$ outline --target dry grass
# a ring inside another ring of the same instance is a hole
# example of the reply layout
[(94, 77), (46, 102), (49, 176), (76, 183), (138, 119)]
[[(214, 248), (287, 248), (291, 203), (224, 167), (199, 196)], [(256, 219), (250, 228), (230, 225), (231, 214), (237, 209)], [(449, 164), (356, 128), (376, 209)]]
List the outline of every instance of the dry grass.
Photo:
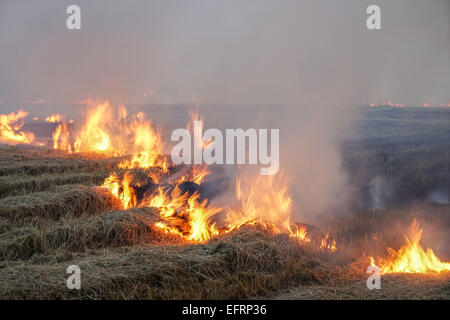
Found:
[[(86, 158), (28, 147), (0, 147), (0, 195), (5, 197), (0, 199), (0, 297), (7, 299), (237, 299), (277, 297), (287, 299), (388, 299), (392, 298), (431, 299), (449, 299), (449, 275), (430, 276), (410, 275), (388, 275), (383, 277), (381, 291), (370, 291), (365, 286), (367, 259), (362, 256), (360, 249), (365, 248), (365, 241), (383, 229), (389, 230), (394, 221), (409, 221), (408, 210), (387, 210), (380, 212), (364, 212), (337, 219), (322, 219), (324, 228), (331, 228), (333, 236), (338, 237), (339, 251), (335, 254), (314, 252), (293, 242), (285, 235), (276, 235), (255, 226), (248, 226), (225, 235), (214, 238), (204, 244), (190, 244), (176, 236), (165, 233), (153, 225), (159, 220), (159, 213), (153, 208), (120, 210), (120, 203), (106, 191), (89, 185), (100, 183), (108, 172), (117, 165), (117, 160)], [(67, 290), (66, 285), (68, 265), (78, 265), (81, 269), (81, 290)], [(424, 211), (424, 217), (431, 221), (435, 217), (447, 217), (448, 206), (432, 206)], [(135, 180), (148, 179), (148, 172), (135, 170)], [(157, 170), (158, 177), (165, 178), (165, 174)]]
[(87, 173), (82, 172), (74, 173), (68, 173), (63, 175), (59, 174), (47, 174), (47, 173), (35, 176), (0, 176), (0, 198), (11, 196), (25, 195), (31, 193), (53, 189), (57, 186), (69, 184), (80, 184), (89, 186), (101, 184), (109, 174), (109, 171), (103, 170), (99, 171)]
[(0, 145), (0, 176), (15, 175), (38, 175), (46, 173), (54, 173), (65, 174), (73, 172), (82, 172), (86, 173), (98, 171), (98, 170), (109, 171), (116, 169), (118, 165), (124, 158), (109, 158), (99, 154), (69, 154), (56, 150), (36, 147), (23, 145), (19, 146)]
[[(7, 298), (61, 298), (65, 299), (78, 298), (97, 299), (102, 298), (125, 299), (240, 299), (261, 296), (293, 285), (319, 283), (325, 281), (328, 273), (325, 267), (305, 255), (291, 244), (285, 237), (275, 236), (259, 230), (249, 228), (221, 237), (202, 245), (168, 245), (129, 247), (113, 250), (87, 251), (81, 254), (67, 253), (49, 256), (34, 256), (30, 261), (0, 263), (0, 296)], [(65, 289), (66, 267), (71, 264), (77, 264), (82, 269), (82, 287), (80, 291)]]
[(62, 250), (72, 252), (78, 252), (90, 249), (108, 248), (146, 244), (166, 244), (185, 243), (179, 237), (169, 233), (162, 233), (159, 229), (154, 227), (155, 222), (160, 221), (158, 211), (152, 208), (144, 208), (120, 211), (112, 211), (99, 215), (82, 218), (62, 219), (58, 222), (15, 228), (0, 235), (0, 260), (25, 260), (30, 258), (35, 254), (53, 255)]
[(450, 272), (438, 274), (391, 274), (382, 276), (380, 289), (369, 290), (366, 285), (366, 278), (345, 282), (335, 285), (311, 285), (298, 287), (284, 294), (273, 297), (277, 299), (331, 299), (335, 300), (350, 299), (366, 300), (381, 299), (395, 300), (398, 299), (408, 299), (421, 300), (425, 299), (442, 300), (450, 300)]
[(115, 208), (120, 208), (120, 203), (108, 192), (97, 188), (93, 188), (80, 185), (57, 186), (53, 191), (33, 193), (28, 195), (4, 198), (0, 200), (0, 217), (7, 220), (16, 225), (22, 225), (40, 221), (43, 219), (49, 219), (56, 220), (62, 217), (89, 215), (97, 214)]

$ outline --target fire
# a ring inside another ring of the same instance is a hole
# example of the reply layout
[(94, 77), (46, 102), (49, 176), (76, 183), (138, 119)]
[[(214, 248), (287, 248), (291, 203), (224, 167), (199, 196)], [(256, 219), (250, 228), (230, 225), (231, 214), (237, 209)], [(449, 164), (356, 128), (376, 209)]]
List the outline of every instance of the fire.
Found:
[(105, 152), (114, 153), (114, 149), (112, 145), (110, 136), (107, 131), (107, 127), (112, 119), (112, 113), (110, 105), (108, 101), (97, 104), (89, 108), (87, 114), (85, 123), (82, 127), (78, 134), (74, 144), (75, 150), (77, 152)]
[[(90, 152), (101, 153), (113, 156), (122, 156), (129, 155), (132, 159), (122, 161), (119, 165), (120, 169), (147, 168), (158, 166), (166, 170), (167, 166), (166, 160), (162, 157), (163, 151), (163, 145), (160, 133), (152, 127), (151, 121), (146, 118), (144, 113), (140, 112), (136, 114), (129, 115), (125, 107), (120, 106), (114, 109), (108, 101), (98, 102), (87, 100), (88, 105), (86, 116), (84, 122), (78, 130), (72, 131), (62, 116), (56, 115), (46, 118), (52, 121), (57, 121), (61, 122), (54, 131), (53, 136), (53, 148), (70, 152)], [(72, 124), (73, 120), (68, 121)]]
[(189, 117), (190, 119), (187, 125), (186, 129), (190, 131), (194, 131), (194, 137), (197, 141), (201, 141), (202, 145), (202, 149), (211, 148), (213, 147), (214, 142), (212, 138), (211, 139), (207, 141), (203, 140), (203, 138), (200, 131), (197, 135), (194, 129), (194, 123), (199, 120), (202, 124), (203, 127), (203, 121), (204, 123), (203, 117), (201, 117), (198, 111), (198, 107), (196, 107), (195, 110), (190, 110), (189, 113)]
[(226, 219), (231, 229), (234, 229), (250, 221), (257, 221), (264, 225), (271, 225), (278, 230), (288, 230), (288, 225), (286, 224), (290, 219), (292, 204), (292, 199), (288, 193), (288, 184), (282, 172), (280, 172), (276, 175), (269, 175), (265, 176), (259, 175), (253, 178), (247, 175), (243, 174), (236, 179), (236, 197), (240, 204), (239, 208), (229, 208)]
[[(383, 274), (392, 273), (422, 273), (450, 271), (450, 263), (441, 261), (434, 253), (432, 249), (428, 248), (425, 251), (420, 244), (423, 229), (420, 228), (418, 222), (415, 218), (410, 228), (411, 235), (411, 239), (405, 236), (406, 244), (402, 246), (398, 251), (388, 247), (389, 258), (385, 259), (380, 259), (379, 265)], [(371, 263), (374, 264), (374, 260), (371, 256)]]
[(405, 107), (405, 104), (395, 103), (395, 104), (391, 101), (389, 100), (388, 102), (384, 102), (378, 103), (380, 102), (370, 103), (369, 106), (372, 107), (384, 106), (393, 107)]
[(210, 219), (222, 209), (207, 205), (207, 198), (200, 202), (199, 195), (196, 191), (191, 197), (187, 192), (183, 194), (177, 186), (170, 192), (164, 192), (162, 188), (158, 188), (157, 192), (139, 206), (145, 206), (158, 208), (160, 212), (160, 217), (166, 222), (155, 225), (164, 230), (184, 237), (188, 240), (195, 242), (203, 242), (209, 239), (213, 236), (218, 235), (219, 231), (214, 223)]
[(53, 141), (53, 147), (54, 149), (66, 151), (66, 152), (71, 153), (73, 152), (73, 146), (71, 140), (71, 132), (68, 124), (64, 121), (59, 124), (58, 125), (52, 135)]
[[(194, 166), (171, 185), (159, 186), (151, 195), (147, 195), (138, 202), (132, 184), (132, 175), (127, 171), (121, 181), (116, 173), (112, 173), (104, 182), (102, 186), (108, 189), (114, 196), (120, 200), (124, 209), (136, 207), (153, 207), (159, 210), (160, 217), (163, 221), (156, 223), (155, 226), (165, 231), (184, 237), (187, 241), (196, 242), (203, 242), (214, 236), (219, 234), (219, 230), (211, 218), (223, 209), (210, 206), (207, 199), (200, 199), (200, 195), (197, 191), (191, 195), (187, 192), (183, 193), (177, 185), (189, 181), (200, 185), (209, 173), (207, 166)], [(97, 140), (108, 150), (108, 146), (114, 146), (115, 153), (124, 154), (123, 150), (132, 153), (131, 160), (124, 160), (119, 165), (119, 169), (129, 169), (158, 167), (165, 171), (168, 167), (162, 155), (163, 151), (163, 144), (159, 132), (153, 129), (150, 121), (146, 119), (143, 113), (129, 116), (125, 108), (119, 108), (118, 113), (120, 132), (122, 136), (127, 136), (127, 139), (121, 140), (111, 134), (111, 130), (104, 125), (111, 120), (111, 117), (97, 117), (101, 114), (110, 114), (110, 108), (108, 103), (99, 105), (90, 111), (87, 118), (86, 124), (83, 128), (83, 137), (93, 136), (102, 138)], [(152, 181), (156, 181), (151, 175)], [(96, 145), (95, 141), (92, 145)]]
[(198, 201), (199, 195), (197, 192), (188, 199), (188, 206), (187, 213), (189, 217), (190, 232), (187, 238), (193, 241), (198, 241), (202, 242), (207, 240), (213, 236), (220, 234), (216, 227), (215, 223), (211, 223), (210, 218), (222, 210), (218, 208), (207, 207), (207, 199), (202, 201)]
[(30, 132), (25, 132), (21, 131), (23, 124), (23, 119), (29, 114), (21, 109), (16, 113), (13, 112), (9, 114), (0, 114), (0, 142), (10, 144), (30, 144), (34, 142), (35, 138), (34, 134)]
[(128, 172), (126, 172), (121, 182), (116, 173), (111, 174), (108, 178), (106, 178), (102, 186), (108, 189), (116, 198), (120, 200), (124, 209), (134, 208), (137, 203), (137, 199), (134, 190), (130, 186), (133, 176)]
[(335, 239), (331, 240), (329, 238), (329, 233), (328, 231), (326, 235), (323, 239), (322, 237), (320, 248), (320, 249), (327, 250), (333, 252), (337, 250), (336, 241)]
[[(160, 134), (142, 112), (130, 116), (124, 107), (119, 107), (115, 115), (108, 101), (101, 103), (95, 103), (90, 106), (84, 123), (74, 136), (64, 119), (58, 126), (53, 134), (54, 148), (74, 152), (103, 152), (114, 155), (131, 155), (130, 159), (124, 160), (119, 164), (119, 169), (127, 171), (123, 174), (113, 172), (104, 181), (101, 187), (108, 189), (122, 204), (123, 210), (138, 207), (150, 207), (158, 209), (160, 221), (153, 225), (164, 232), (177, 235), (189, 242), (204, 242), (215, 236), (233, 231), (245, 225), (259, 225), (277, 234), (286, 233), (290, 239), (301, 244), (314, 245), (314, 249), (319, 249), (333, 252), (337, 250), (336, 240), (330, 240), (328, 233), (321, 243), (311, 239), (306, 226), (297, 224), (292, 221), (292, 200), (287, 179), (282, 171), (275, 175), (259, 175), (253, 176), (241, 171), (236, 180), (236, 205), (225, 208), (213, 206), (208, 199), (203, 199), (198, 191), (181, 191), (180, 186), (188, 181), (200, 186), (210, 173), (207, 165), (195, 165), (187, 168), (176, 180), (162, 182), (152, 173), (146, 173), (152, 182), (151, 187), (142, 193), (141, 185), (135, 182), (131, 169), (144, 169), (157, 167), (165, 173), (168, 167), (163, 156), (163, 145)], [(192, 129), (195, 121), (203, 121), (197, 112), (191, 112), (188, 129)], [(224, 219), (220, 220), (220, 227), (216, 226), (218, 222), (217, 215), (220, 211), (224, 213)], [(204, 149), (211, 145), (210, 141), (203, 144)], [(138, 198), (136, 190), (141, 190)]]
[(152, 126), (151, 121), (146, 119), (144, 113), (139, 113), (124, 125), (125, 132), (128, 132), (132, 140), (131, 152), (132, 150), (133, 155), (131, 160), (126, 160), (119, 165), (120, 168), (125, 168), (129, 169), (134, 168), (148, 168), (158, 166), (165, 170), (167, 168), (167, 164), (165, 160), (161, 158), (163, 151), (163, 145), (160, 133), (154, 130)]
[(190, 196), (186, 193), (182, 194), (178, 187), (174, 187), (176, 188), (170, 193), (163, 192), (161, 187), (156, 195), (142, 205), (160, 209), (160, 217), (166, 222), (154, 224), (155, 226), (165, 231), (185, 237), (187, 240), (195, 242), (205, 242), (213, 236), (219, 235), (219, 230), (211, 219), (215, 215), (221, 211), (221, 208), (208, 206), (207, 199), (199, 200), (200, 195), (196, 192)]
[(60, 122), (64, 120), (64, 117), (61, 115), (57, 113), (55, 114), (54, 114), (50, 116), (45, 119), (46, 122), (55, 123)]
[(292, 205), (293, 201), (288, 191), (288, 182), (281, 170), (277, 175), (258, 175), (253, 178), (249, 175), (243, 174), (236, 179), (236, 197), (239, 203), (238, 207), (232, 207), (228, 209), (226, 218), (227, 224), (227, 232), (240, 227), (245, 224), (260, 224), (277, 233), (287, 233), (291, 239), (294, 239), (300, 242), (310, 242), (307, 233), (306, 227), (299, 227), (291, 223)]
[(185, 238), (187, 241), (196, 242), (202, 242), (206, 241), (212, 237), (219, 234), (219, 230), (216, 226), (215, 222), (211, 222), (211, 218), (222, 210), (221, 208), (210, 206), (207, 199), (200, 200), (200, 195), (196, 191), (190, 196), (188, 192), (182, 193), (177, 184), (172, 190), (168, 185), (166, 189), (160, 186), (149, 196), (138, 201), (132, 185), (133, 176), (127, 171), (121, 181), (116, 173), (111, 174), (103, 183), (102, 187), (107, 188), (116, 198), (120, 200), (124, 209), (139, 207), (150, 207), (157, 208), (162, 221), (155, 224), (156, 227), (163, 230), (167, 233), (173, 233)]
[(209, 175), (210, 171), (208, 170), (208, 166), (202, 165), (194, 165), (191, 170), (189, 170), (182, 175), (177, 181), (177, 183), (182, 183), (187, 181), (191, 181), (199, 185), (204, 181), (205, 177)]
[[(288, 191), (289, 185), (284, 173), (280, 171), (277, 175), (253, 175), (241, 171), (236, 180), (236, 206), (222, 208), (211, 205), (208, 199), (202, 199), (199, 192), (181, 192), (180, 185), (186, 182), (190, 182), (201, 185), (210, 173), (208, 166), (196, 165), (188, 168), (175, 180), (158, 185), (138, 199), (135, 192), (136, 185), (133, 185), (133, 175), (127, 171), (121, 180), (116, 173), (112, 173), (104, 182), (102, 186), (108, 189), (114, 196), (120, 200), (124, 209), (139, 207), (150, 207), (158, 209), (161, 220), (153, 225), (166, 233), (175, 234), (190, 242), (204, 242), (215, 236), (233, 231), (245, 225), (259, 225), (277, 234), (284, 233), (291, 239), (301, 244), (314, 244), (316, 250), (320, 245), (312, 241), (306, 227), (292, 222), (292, 207), (293, 201)], [(161, 163), (162, 145), (160, 135), (142, 113), (129, 116), (125, 108), (119, 108), (118, 125), (122, 134), (130, 138), (123, 140), (118, 139), (106, 124), (111, 120), (109, 103), (97, 105), (96, 109), (91, 109), (83, 132), (91, 132), (92, 137), (97, 137), (91, 145), (98, 145), (97, 140), (109, 150), (108, 146), (113, 146), (116, 153), (123, 154), (122, 150), (132, 151), (132, 160), (121, 161), (119, 169), (142, 169), (158, 167), (164, 171), (167, 167), (165, 162)], [(329, 240), (329, 233), (322, 241), (321, 250), (337, 251), (336, 240)], [(194, 121), (203, 121), (195, 111), (190, 114), (191, 123), (187, 127), (191, 129)], [(225, 217), (218, 228), (216, 215), (224, 211)], [(154, 184), (159, 181), (147, 173)], [(100, 119), (99, 114), (106, 114)], [(206, 147), (211, 144), (207, 142)]]
[(303, 226), (297, 227), (297, 225), (294, 231), (290, 226), (290, 222), (288, 220), (287, 226), (288, 224), (289, 237), (301, 243), (305, 242), (306, 243), (311, 241), (311, 240), (307, 235), (307, 231), (306, 227)]

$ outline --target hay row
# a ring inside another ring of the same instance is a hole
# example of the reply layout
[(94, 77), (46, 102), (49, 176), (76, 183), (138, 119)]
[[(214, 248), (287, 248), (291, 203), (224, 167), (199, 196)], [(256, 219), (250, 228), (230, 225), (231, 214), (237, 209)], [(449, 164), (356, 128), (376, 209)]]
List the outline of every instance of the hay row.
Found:
[[(0, 262), (0, 297), (6, 299), (52, 299), (56, 298), (69, 299), (75, 298), (90, 299), (144, 299), (241, 299), (259, 296), (301, 284), (321, 283), (326, 280), (329, 273), (325, 267), (301, 254), (287, 239), (251, 228), (245, 228), (200, 245), (172, 246), (132, 247), (75, 254), (63, 253), (57, 258), (53, 255), (51, 261), (41, 260), (36, 255), (32, 261), (22, 262)], [(66, 268), (70, 265), (78, 265), (81, 269), (81, 290), (67, 290), (66, 285)]]
[(8, 197), (0, 199), (0, 218), (5, 219), (17, 226), (36, 223), (40, 221), (48, 219), (57, 220), (63, 217), (75, 217), (83, 215), (93, 215), (110, 210), (121, 208), (121, 203), (107, 191), (97, 188), (93, 188), (80, 185), (65, 185), (55, 188), (53, 192), (47, 191), (34, 193), (27, 195)]
[(0, 176), (15, 175), (39, 175), (45, 173), (64, 173), (64, 174), (72, 172), (93, 172), (99, 170), (114, 170), (120, 161), (114, 159), (106, 160), (67, 159), (40, 159), (38, 160), (12, 161), (6, 161), (0, 162)]
[(25, 195), (30, 193), (50, 190), (57, 186), (69, 184), (97, 185), (103, 182), (105, 178), (109, 175), (109, 171), (96, 171), (98, 172), (87, 173), (79, 172), (81, 173), (55, 174), (44, 174), (36, 176), (6, 176), (0, 177), (0, 198), (11, 196)]
[(339, 300), (432, 300), (450, 300), (450, 272), (437, 274), (390, 274), (382, 276), (382, 281), (381, 290), (368, 290), (365, 281), (360, 279), (348, 281), (335, 285), (329, 284), (312, 286), (295, 288), (279, 296), (268, 297), (283, 300), (295, 300), (316, 299)]
[(15, 145), (1, 144), (0, 142), (0, 161), (14, 161), (38, 159), (49, 158), (61, 157), (65, 157), (65, 153), (59, 152), (55, 150), (43, 147), (34, 146), (30, 145)]
[(0, 235), (0, 260), (24, 260), (29, 259), (36, 254), (42, 254), (49, 255), (54, 254), (58, 250), (67, 250), (73, 252), (103, 248), (136, 245), (145, 245), (159, 243), (180, 243), (184, 241), (176, 236), (169, 233), (165, 233), (159, 229), (154, 227), (155, 222), (160, 221), (158, 211), (153, 208), (137, 209), (107, 212), (101, 215), (75, 219), (63, 219), (57, 224), (42, 226), (29, 226), (15, 229)]

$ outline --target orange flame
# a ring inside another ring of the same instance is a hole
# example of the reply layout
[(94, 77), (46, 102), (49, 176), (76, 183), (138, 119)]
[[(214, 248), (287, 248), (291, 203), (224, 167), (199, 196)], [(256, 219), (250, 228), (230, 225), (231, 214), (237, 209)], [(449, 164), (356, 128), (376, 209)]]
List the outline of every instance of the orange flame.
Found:
[(161, 158), (163, 151), (163, 145), (160, 133), (154, 130), (152, 126), (151, 121), (146, 119), (144, 113), (139, 113), (130, 120), (131, 121), (126, 123), (125, 132), (128, 132), (131, 137), (132, 145), (130, 148), (133, 153), (132, 159), (130, 161), (126, 160), (119, 165), (120, 168), (125, 168), (129, 169), (134, 168), (148, 168), (158, 166), (165, 170), (167, 168), (167, 164), (165, 160)]
[(336, 241), (335, 239), (330, 240), (329, 237), (329, 233), (328, 231), (326, 235), (323, 239), (322, 237), (320, 248), (320, 249), (327, 250), (333, 252), (337, 250)]
[[(155, 223), (156, 227), (167, 233), (172, 233), (192, 242), (204, 242), (214, 236), (230, 232), (246, 224), (255, 225), (260, 225), (275, 233), (285, 233), (293, 240), (299, 243), (312, 243), (307, 230), (306, 226), (299, 226), (291, 221), (292, 211), (292, 199), (288, 191), (288, 183), (283, 172), (270, 176), (257, 175), (253, 177), (243, 173), (236, 179), (236, 197), (238, 202), (237, 206), (226, 209), (225, 226), (218, 228), (214, 219), (215, 215), (224, 209), (211, 206), (206, 199), (201, 200), (199, 192), (191, 194), (181, 192), (179, 185), (184, 182), (193, 182), (200, 185), (210, 173), (208, 166), (194, 165), (176, 180), (164, 186), (159, 186), (151, 195), (147, 195), (138, 201), (134, 192), (134, 188), (130, 185), (133, 177), (127, 172), (121, 181), (115, 173), (111, 174), (104, 182), (102, 186), (108, 188), (113, 195), (119, 199), (125, 209), (136, 207), (150, 207), (157, 208), (162, 221)], [(118, 166), (122, 169), (157, 167), (162, 150), (160, 135), (155, 132), (142, 113), (130, 118), (124, 108), (120, 108), (119, 113), (121, 132), (132, 132), (134, 152), (132, 159), (124, 161)], [(327, 236), (322, 240), (323, 248), (332, 251), (337, 250), (335, 240), (329, 241)], [(187, 125), (190, 129), (193, 121), (201, 119), (197, 113), (191, 113), (191, 122)], [(121, 150), (122, 144), (116, 144), (116, 139), (112, 136), (110, 145), (117, 145), (116, 150)], [(105, 111), (110, 107), (102, 105)], [(104, 127), (97, 123), (97, 128)], [(109, 128), (103, 132), (110, 132)]]
[(63, 121), (64, 117), (61, 115), (57, 113), (55, 114), (54, 114), (46, 118), (45, 122), (55, 123)]
[(236, 197), (240, 204), (239, 208), (230, 208), (227, 213), (226, 221), (228, 222), (230, 228), (234, 229), (250, 221), (257, 221), (264, 225), (271, 225), (279, 230), (287, 230), (286, 222), (289, 220), (291, 214), (292, 200), (288, 192), (288, 185), (283, 173), (281, 171), (276, 175), (269, 175), (265, 176), (259, 175), (253, 178), (250, 176), (243, 174), (236, 179)]
[(196, 192), (188, 200), (188, 206), (187, 213), (189, 217), (190, 233), (189, 231), (188, 239), (195, 241), (200, 241), (200, 242), (208, 240), (211, 237), (219, 234), (215, 224), (210, 222), (210, 218), (222, 210), (218, 208), (207, 207), (207, 201), (206, 199), (200, 202), (199, 203), (198, 199), (200, 195)]
[(191, 181), (199, 185), (204, 181), (205, 177), (209, 175), (210, 171), (208, 170), (208, 166), (204, 165), (193, 165), (191, 169), (182, 175), (176, 182), (178, 184), (188, 181)]
[(249, 175), (243, 174), (236, 179), (236, 197), (240, 204), (238, 208), (229, 208), (227, 212), (226, 221), (228, 223), (227, 230), (228, 232), (240, 227), (245, 224), (258, 224), (262, 225), (276, 233), (287, 233), (291, 239), (295, 239), (300, 242), (310, 242), (307, 232), (306, 227), (299, 227), (291, 223), (292, 199), (288, 191), (288, 182), (281, 170), (277, 175), (258, 175), (253, 178)]
[(189, 197), (188, 193), (182, 194), (177, 185), (170, 193), (164, 192), (160, 187), (156, 194), (143, 202), (141, 206), (157, 207), (160, 211), (160, 217), (167, 223), (160, 223), (155, 226), (170, 232), (184, 237), (188, 240), (196, 242), (202, 242), (206, 241), (215, 235), (219, 235), (219, 231), (216, 227), (215, 223), (211, 223), (211, 218), (222, 209), (213, 207), (207, 205), (207, 200), (199, 201), (199, 195), (197, 192)]
[(133, 208), (137, 206), (142, 207), (151, 207), (159, 209), (160, 218), (164, 221), (154, 225), (168, 233), (172, 233), (184, 237), (186, 240), (194, 242), (203, 242), (214, 236), (219, 234), (219, 230), (211, 219), (215, 215), (222, 210), (221, 208), (209, 206), (206, 199), (199, 201), (200, 195), (196, 192), (190, 196), (188, 193), (182, 193), (177, 185), (171, 192), (165, 191), (160, 187), (150, 197), (143, 199), (139, 205), (133, 189), (130, 185), (132, 181), (132, 175), (126, 172), (121, 182), (116, 173), (111, 174), (104, 182), (102, 186), (108, 189), (116, 198), (120, 200), (124, 209)]
[[(410, 228), (411, 236), (411, 240), (405, 235), (406, 244), (398, 250), (388, 248), (389, 257), (386, 259), (380, 259), (379, 263), (382, 274), (393, 273), (422, 273), (450, 271), (450, 263), (441, 261), (434, 253), (432, 249), (428, 248), (425, 251), (420, 244), (423, 229), (420, 228), (418, 222), (415, 218)], [(374, 263), (373, 257), (370, 262)]]
[(151, 199), (146, 205), (160, 209), (160, 216), (167, 222), (154, 224), (159, 228), (171, 233), (177, 234), (185, 238), (190, 241), (197, 242), (204, 242), (219, 234), (218, 230), (215, 223), (211, 222), (211, 218), (216, 214), (222, 210), (215, 207), (207, 206), (207, 200), (199, 201), (199, 195), (196, 191), (190, 198), (187, 193), (181, 194), (180, 190), (176, 187), (169, 197), (160, 191), (157, 196)]
[(26, 117), (28, 113), (22, 110), (20, 110), (16, 113), (13, 112), (9, 114), (0, 114), (0, 142), (10, 144), (30, 144), (34, 142), (35, 138), (34, 134), (30, 132), (25, 132), (21, 131), (23, 124), (22, 119)]
[(101, 187), (107, 188), (122, 204), (122, 208), (127, 209), (132, 208), (136, 206), (137, 202), (136, 196), (133, 189), (130, 186), (133, 176), (127, 172), (126, 172), (121, 182), (116, 173), (111, 174), (108, 178), (107, 177)]
[(113, 153), (115, 150), (112, 145), (110, 136), (106, 130), (107, 125), (112, 121), (112, 113), (110, 105), (108, 101), (92, 106), (88, 110), (85, 123), (79, 132), (75, 141), (74, 146), (76, 152), (106, 152)]
[[(187, 125), (186, 129), (189, 131), (193, 131), (194, 129), (194, 122), (197, 121), (204, 122), (202, 115), (201, 117), (198, 111), (198, 107), (196, 107), (195, 110), (189, 110), (189, 117), (190, 119)], [(214, 143), (214, 141), (212, 138), (208, 141), (204, 141), (202, 136), (200, 136), (195, 138), (199, 140), (197, 141), (202, 141), (202, 149), (205, 149), (209, 147), (212, 148)]]
[(73, 148), (70, 138), (71, 136), (71, 132), (69, 128), (69, 127), (65, 121), (64, 121), (59, 124), (58, 125), (52, 135), (53, 141), (53, 148), (58, 150), (62, 150), (67, 152), (72, 154)]
[[(129, 115), (125, 107), (121, 106), (117, 107), (117, 115), (115, 115), (113, 109), (108, 101), (102, 102), (95, 102), (87, 99), (88, 106), (86, 117), (84, 123), (75, 134), (70, 131), (63, 117), (58, 115), (51, 116), (51, 120), (60, 120), (61, 124), (56, 128), (53, 134), (53, 148), (71, 152), (91, 152), (102, 153), (115, 156), (131, 155), (131, 160), (124, 160), (118, 167), (124, 169), (139, 168), (147, 168), (157, 166), (167, 170), (167, 165), (166, 160), (162, 157), (163, 151), (163, 145), (160, 133), (153, 128), (150, 120), (146, 119), (144, 114), (140, 112), (135, 115)], [(72, 146), (71, 141), (74, 141)]]

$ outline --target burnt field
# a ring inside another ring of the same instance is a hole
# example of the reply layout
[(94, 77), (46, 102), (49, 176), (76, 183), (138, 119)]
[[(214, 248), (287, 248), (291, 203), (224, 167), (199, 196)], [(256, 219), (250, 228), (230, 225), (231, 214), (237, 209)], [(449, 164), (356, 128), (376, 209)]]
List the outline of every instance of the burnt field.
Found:
[[(141, 167), (128, 165), (135, 158), (54, 149), (48, 146), (0, 145), (0, 297), (6, 299), (295, 299), (450, 299), (450, 275), (446, 261), (450, 261), (450, 205), (448, 199), (450, 151), (450, 112), (440, 108), (432, 110), (382, 108), (364, 111), (349, 131), (341, 146), (344, 167), (354, 192), (349, 209), (339, 214), (324, 214), (313, 221), (292, 221), (283, 229), (276, 219), (265, 221), (257, 210), (268, 211), (282, 217), (287, 215), (288, 197), (274, 180), (270, 188), (259, 188), (254, 205), (245, 201), (254, 198), (253, 193), (243, 194), (243, 207), (233, 210), (215, 205), (215, 200), (227, 185), (220, 172), (193, 167), (172, 166), (158, 158), (152, 159), (152, 166)], [(442, 262), (437, 263), (427, 254), (424, 264), (442, 272), (415, 272), (399, 268), (397, 262), (413, 250), (422, 254), (428, 246)], [(371, 256), (383, 269), (381, 290), (370, 290), (365, 286)], [(66, 288), (67, 268), (72, 264), (81, 268), (81, 290), (70, 290)], [(279, 199), (280, 203), (269, 201), (272, 207), (259, 205), (257, 200), (272, 191), (269, 199)], [(395, 251), (389, 259), (387, 247)], [(265, 181), (249, 180), (256, 185)]]

